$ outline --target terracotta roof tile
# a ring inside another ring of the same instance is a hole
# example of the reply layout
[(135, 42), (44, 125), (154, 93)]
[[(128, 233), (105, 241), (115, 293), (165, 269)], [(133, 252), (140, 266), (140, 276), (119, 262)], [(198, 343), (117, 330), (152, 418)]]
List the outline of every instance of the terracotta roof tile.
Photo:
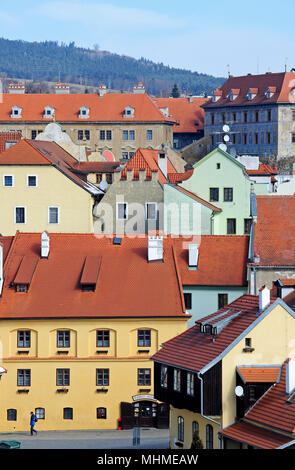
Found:
[(264, 164), (259, 164), (259, 166), (257, 170), (245, 169), (246, 173), (251, 176), (257, 175), (256, 176), (262, 175), (260, 176), (273, 175), (277, 175), (278, 172), (277, 169), (272, 168), (270, 165)]
[[(178, 186), (175, 186), (176, 189), (186, 195), (194, 199), (204, 205), (205, 205), (211, 209), (215, 212), (222, 212), (222, 209), (219, 208), (210, 203), (211, 202), (206, 201), (198, 196), (194, 193), (182, 187), (177, 185)], [(177, 174), (176, 175), (177, 177)]]
[(199, 98), (191, 97), (192, 103), (189, 98), (154, 98), (154, 100), (157, 104), (159, 108), (168, 108), (169, 113), (180, 125), (174, 125), (173, 132), (176, 133), (195, 133), (199, 130), (204, 130), (204, 110), (200, 107), (208, 101), (208, 98)]
[(256, 367), (238, 366), (237, 369), (240, 375), (246, 384), (248, 382), (253, 383), (274, 383), (277, 381), (280, 369), (280, 367)]

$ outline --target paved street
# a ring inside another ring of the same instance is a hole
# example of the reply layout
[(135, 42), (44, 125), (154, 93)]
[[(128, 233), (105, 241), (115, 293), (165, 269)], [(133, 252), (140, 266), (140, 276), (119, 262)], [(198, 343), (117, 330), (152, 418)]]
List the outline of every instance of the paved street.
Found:
[(32, 436), (27, 432), (7, 433), (9, 434), (0, 433), (0, 441), (13, 440), (21, 442), (21, 449), (169, 449), (169, 430), (153, 429), (140, 429), (140, 445), (133, 447), (133, 430), (126, 430), (122, 431), (112, 430), (106, 430), (100, 431), (96, 430), (86, 431), (56, 431), (38, 432), (37, 436)]

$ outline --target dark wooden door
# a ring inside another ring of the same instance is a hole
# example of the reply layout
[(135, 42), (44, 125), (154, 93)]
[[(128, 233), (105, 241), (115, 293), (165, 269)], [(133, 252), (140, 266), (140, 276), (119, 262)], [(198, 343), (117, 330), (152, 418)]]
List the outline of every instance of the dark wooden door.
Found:
[(134, 413), (134, 409), (133, 404), (125, 402), (121, 402), (121, 423), (122, 429), (131, 429), (133, 428), (135, 424)]
[(164, 429), (169, 428), (169, 413), (170, 409), (169, 404), (163, 403), (158, 403), (157, 406), (157, 427), (161, 429)]

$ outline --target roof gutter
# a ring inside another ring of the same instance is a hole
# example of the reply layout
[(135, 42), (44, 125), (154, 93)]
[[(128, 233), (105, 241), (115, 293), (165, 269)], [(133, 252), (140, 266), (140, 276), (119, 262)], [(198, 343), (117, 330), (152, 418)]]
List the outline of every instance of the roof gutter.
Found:
[[(201, 372), (197, 372), (197, 375), (201, 382), (201, 416), (205, 419), (210, 421), (218, 425), (219, 427), (219, 433), (221, 430), (221, 423), (220, 423), (216, 421), (212, 418), (208, 416), (204, 415), (204, 405), (203, 407), (204, 395), (203, 390), (204, 386), (203, 379), (200, 373)], [(220, 438), (219, 448), (222, 449), (222, 441)]]

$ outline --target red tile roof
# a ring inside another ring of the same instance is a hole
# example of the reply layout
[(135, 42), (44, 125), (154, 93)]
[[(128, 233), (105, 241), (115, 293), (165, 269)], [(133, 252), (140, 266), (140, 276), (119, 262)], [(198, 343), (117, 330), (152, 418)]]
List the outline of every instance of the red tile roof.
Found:
[[(158, 180), (162, 185), (168, 182), (165, 176), (159, 168), (158, 163), (158, 158), (159, 150), (150, 149), (146, 148), (139, 148), (134, 154), (122, 171), (121, 175), (121, 179), (124, 180), (127, 178), (127, 170), (133, 170), (133, 179), (139, 179), (139, 170), (146, 170), (146, 178), (150, 180), (152, 176), (152, 172), (158, 172)], [(167, 176), (170, 182), (179, 179), (182, 181), (189, 178), (192, 174), (194, 170), (189, 170), (185, 173), (177, 173), (174, 167), (171, 162), (167, 155)]]
[(238, 366), (237, 369), (240, 375), (245, 383), (274, 383), (277, 381), (280, 369), (280, 367), (256, 367)]
[[(250, 75), (235, 77), (231, 76), (218, 90), (222, 90), (222, 97), (215, 103), (211, 101), (202, 106), (206, 109), (223, 106), (259, 105), (271, 103), (290, 103), (290, 91), (293, 86), (292, 84), (295, 78), (295, 74), (290, 72), (285, 73), (269, 73), (258, 75)], [(257, 88), (258, 90), (257, 95), (252, 100), (248, 100), (247, 93), (250, 88)], [(230, 101), (229, 94), (231, 89), (240, 91), (237, 97), (234, 101)], [(268, 88), (274, 95), (268, 99), (265, 94)]]
[[(211, 202), (206, 201), (198, 196), (194, 193), (180, 186), (176, 185), (175, 188), (176, 189), (186, 195), (190, 197), (204, 205), (205, 205), (211, 209), (215, 212), (222, 212), (222, 209), (219, 208), (210, 203)], [(171, 178), (170, 181), (171, 183)]]
[(198, 270), (188, 270), (188, 247), (189, 243), (194, 243), (186, 238), (174, 238), (174, 244), (183, 285), (232, 286), (247, 286), (247, 274), (246, 265), (247, 267), (249, 237), (245, 236), (221, 236), (201, 235), (199, 243)]
[(200, 107), (208, 101), (208, 98), (197, 98), (193, 97), (191, 98), (192, 102), (191, 103), (189, 98), (170, 98), (154, 98), (154, 100), (157, 104), (159, 108), (168, 108), (169, 115), (171, 115), (180, 125), (174, 125), (173, 132), (176, 133), (195, 133), (199, 130), (204, 130), (204, 110)]
[(288, 278), (281, 278), (276, 282), (280, 281), (280, 283), (284, 286), (282, 287), (286, 287), (290, 286), (291, 287), (295, 286), (295, 277), (294, 279)]
[[(178, 367), (195, 371), (200, 371), (216, 359), (257, 319), (262, 312), (259, 312), (259, 297), (252, 295), (244, 295), (217, 312), (203, 318), (192, 327), (174, 338), (163, 344), (162, 348), (152, 357), (153, 360), (172, 365)], [(200, 332), (200, 324), (204, 323), (209, 325), (213, 325), (217, 322), (237, 314), (237, 316), (230, 321), (215, 337), (214, 341), (212, 341), (212, 336), (208, 334)], [(224, 314), (217, 319), (214, 318), (220, 314)], [(272, 298), (271, 303), (276, 300)]]
[(276, 266), (286, 266), (295, 265), (295, 252), (293, 248), (295, 241), (295, 196), (257, 196), (257, 223), (254, 228), (254, 241), (257, 253), (260, 257), (259, 265)]
[(244, 422), (239, 422), (222, 430), (220, 433), (223, 437), (227, 437), (246, 444), (263, 449), (277, 449), (295, 440), (291, 437), (285, 436)]
[(281, 376), (278, 382), (273, 385), (256, 403), (245, 415), (245, 418), (255, 424), (255, 423), (266, 426), (270, 426), (274, 429), (285, 432), (294, 433), (294, 440), (295, 438), (295, 401), (291, 402), (287, 402), (288, 396), (286, 393), (286, 363), (290, 360), (286, 360), (281, 369)]
[(14, 237), (10, 236), (4, 236), (6, 237), (0, 236), (0, 243), (3, 247), (3, 260), (5, 263), (6, 258), (10, 248), (13, 241)]
[(52, 142), (42, 141), (23, 139), (12, 147), (1, 154), (0, 155), (0, 165), (52, 165), (75, 183), (92, 194), (96, 194), (100, 192), (95, 186), (89, 183), (77, 175), (77, 160), (56, 143)]
[(17, 141), (21, 140), (22, 136), (22, 135), (21, 131), (14, 131), (10, 132), (0, 132), (0, 153), (4, 152), (6, 149), (6, 142), (11, 141)]
[(259, 164), (259, 168), (257, 170), (245, 169), (246, 173), (251, 176), (266, 176), (277, 175), (278, 172), (277, 169), (272, 168), (270, 165), (264, 164)]
[(183, 173), (168, 173), (168, 178), (170, 182), (170, 183), (175, 184), (180, 183), (190, 178), (193, 174), (194, 170), (192, 169), (190, 169)]
[[(97, 94), (3, 94), (3, 101), (0, 105), (0, 121), (16, 122), (16, 123), (24, 121), (35, 122), (52, 122), (52, 118), (43, 118), (45, 106), (50, 106), (54, 108), (56, 121), (61, 122), (134, 122), (142, 121), (147, 122), (167, 122), (174, 123), (174, 119), (165, 117), (158, 107), (147, 94), (107, 93), (102, 97)], [(12, 107), (16, 105), (22, 108), (22, 118), (11, 118)], [(79, 119), (80, 109), (83, 105), (90, 109), (88, 118)], [(123, 118), (124, 111), (127, 106), (131, 106), (135, 109), (133, 117)]]
[(90, 162), (74, 162), (72, 166), (72, 167), (78, 171), (78, 172), (87, 174), (92, 173), (110, 173), (112, 172), (120, 166), (120, 162), (111, 162), (107, 161), (99, 162), (94, 162), (88, 161)]
[[(174, 256), (171, 238), (164, 239), (164, 262), (148, 263), (147, 258), (148, 237), (133, 238), (123, 237), (121, 246), (113, 245), (113, 239), (89, 234), (50, 234), (50, 251), (48, 259), (40, 259), (41, 233), (17, 233), (4, 266), (4, 285), (0, 305), (0, 318), (50, 318), (73, 317), (169, 317), (190, 318), (185, 312), (183, 296), (179, 276), (177, 272), (177, 261)], [(9, 286), (15, 279), (23, 256), (34, 256), (39, 258), (28, 293), (19, 293)], [(81, 279), (88, 281), (95, 273), (96, 267), (90, 263), (87, 273), (82, 274), (85, 261), (88, 256), (102, 258), (95, 292), (83, 292), (80, 285)]]

